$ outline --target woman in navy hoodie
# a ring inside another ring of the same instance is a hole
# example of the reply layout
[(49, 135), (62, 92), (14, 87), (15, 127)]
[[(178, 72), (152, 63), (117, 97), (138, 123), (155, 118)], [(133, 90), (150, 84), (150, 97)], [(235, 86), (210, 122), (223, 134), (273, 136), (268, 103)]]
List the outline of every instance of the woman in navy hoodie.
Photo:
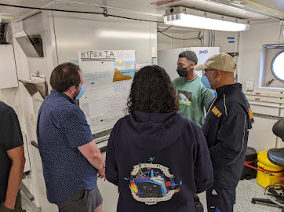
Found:
[(213, 175), (212, 166), (206, 142), (200, 127), (192, 121), (184, 117), (176, 112), (179, 108), (179, 104), (175, 89), (168, 75), (164, 69), (158, 66), (146, 66), (136, 73), (132, 85), (127, 105), (129, 114), (119, 120), (115, 125), (111, 133), (107, 148), (106, 171), (106, 179), (119, 187), (119, 197), (117, 209), (118, 212), (195, 212), (195, 207), (193, 197), (196, 193), (200, 193), (210, 187), (213, 181)]

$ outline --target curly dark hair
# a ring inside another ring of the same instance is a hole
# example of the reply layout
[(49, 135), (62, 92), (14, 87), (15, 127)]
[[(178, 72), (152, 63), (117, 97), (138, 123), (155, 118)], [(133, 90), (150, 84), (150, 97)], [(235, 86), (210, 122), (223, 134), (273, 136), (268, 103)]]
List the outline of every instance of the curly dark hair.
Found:
[(127, 105), (127, 109), (129, 113), (132, 111), (136, 110), (148, 113), (166, 113), (171, 112), (175, 110), (179, 110), (179, 103), (175, 88), (171, 81), (169, 76), (163, 68), (159, 66), (153, 65), (155, 66), (148, 66), (144, 67), (136, 73), (133, 80)]

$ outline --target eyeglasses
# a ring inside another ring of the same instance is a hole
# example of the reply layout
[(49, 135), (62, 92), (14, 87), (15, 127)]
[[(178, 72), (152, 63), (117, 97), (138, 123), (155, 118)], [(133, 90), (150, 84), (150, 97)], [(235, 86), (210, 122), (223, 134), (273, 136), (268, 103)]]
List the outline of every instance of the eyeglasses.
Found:
[(207, 69), (202, 70), (202, 74), (206, 76), (207, 76), (206, 73), (208, 73), (210, 71), (215, 71), (215, 69), (211, 69), (205, 68)]

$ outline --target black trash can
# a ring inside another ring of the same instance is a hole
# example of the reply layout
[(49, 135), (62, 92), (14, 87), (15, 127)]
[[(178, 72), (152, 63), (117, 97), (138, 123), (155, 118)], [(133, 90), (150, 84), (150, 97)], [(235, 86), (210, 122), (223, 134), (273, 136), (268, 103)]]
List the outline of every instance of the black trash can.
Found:
[[(245, 162), (250, 165), (256, 167), (257, 161), (257, 153), (255, 149), (251, 147), (247, 147), (246, 151), (246, 155)], [(243, 179), (249, 180), (253, 178), (256, 178), (257, 171), (256, 170), (251, 168), (244, 165), (244, 166), (241, 178), (240, 180), (245, 180)]]

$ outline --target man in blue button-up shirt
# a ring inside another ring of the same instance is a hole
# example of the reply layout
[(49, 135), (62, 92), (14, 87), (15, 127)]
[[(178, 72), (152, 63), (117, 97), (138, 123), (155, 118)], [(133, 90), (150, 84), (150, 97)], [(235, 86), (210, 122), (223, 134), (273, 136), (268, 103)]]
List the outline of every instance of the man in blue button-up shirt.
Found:
[(104, 171), (105, 161), (98, 147), (93, 139), (91, 131), (84, 114), (80, 108), (76, 106), (74, 100), (80, 98), (83, 94), (84, 90), (82, 73), (77, 65), (70, 63), (65, 63), (56, 67), (51, 74), (50, 83), (53, 89), (50, 95), (46, 97), (39, 110), (37, 126), (37, 135), (40, 153), (42, 160), (43, 172), (47, 190), (47, 197), (50, 202), (58, 205), (60, 212), (76, 212), (101, 212), (102, 198), (97, 187), (97, 170), (100, 177), (105, 177)]

